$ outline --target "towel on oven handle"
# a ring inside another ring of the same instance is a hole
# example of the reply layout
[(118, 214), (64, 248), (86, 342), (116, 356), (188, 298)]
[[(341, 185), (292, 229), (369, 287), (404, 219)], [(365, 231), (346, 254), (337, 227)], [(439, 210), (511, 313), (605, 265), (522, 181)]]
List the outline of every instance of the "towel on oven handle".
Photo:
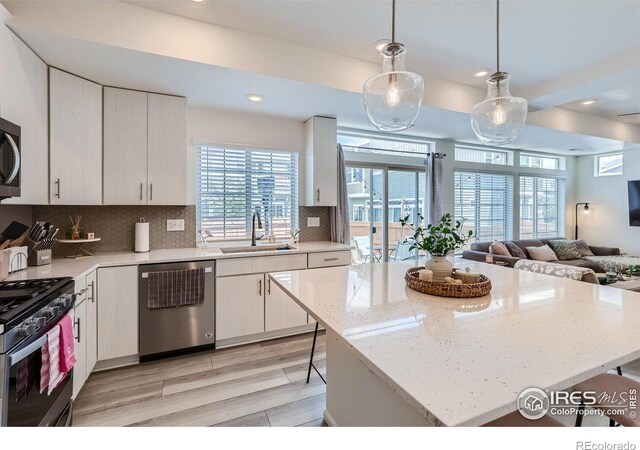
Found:
[(193, 269), (166, 271), (149, 272), (148, 279), (148, 286), (147, 305), (149, 309), (171, 308), (185, 306), (189, 306), (203, 303), (204, 299), (205, 281), (205, 268)]

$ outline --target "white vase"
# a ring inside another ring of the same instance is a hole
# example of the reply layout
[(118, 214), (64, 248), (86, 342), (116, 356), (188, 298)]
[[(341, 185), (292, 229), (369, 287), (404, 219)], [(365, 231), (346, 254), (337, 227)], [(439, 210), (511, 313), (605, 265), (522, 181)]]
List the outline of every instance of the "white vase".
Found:
[(433, 281), (438, 282), (443, 282), (445, 277), (449, 277), (452, 275), (453, 267), (452, 263), (444, 256), (437, 256), (431, 255), (431, 257), (425, 261), (425, 268), (431, 270), (433, 273)]

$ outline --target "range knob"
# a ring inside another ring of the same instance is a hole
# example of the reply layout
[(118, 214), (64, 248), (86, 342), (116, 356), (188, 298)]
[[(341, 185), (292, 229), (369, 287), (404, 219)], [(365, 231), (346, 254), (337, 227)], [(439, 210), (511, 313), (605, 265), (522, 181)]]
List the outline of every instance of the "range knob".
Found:
[(38, 317), (30, 321), (30, 322), (35, 324), (38, 329), (43, 327), (44, 326), (46, 322), (46, 318), (41, 316), (42, 317)]
[(58, 315), (59, 311), (59, 306), (52, 306), (43, 309), (43, 313), (46, 318), (52, 318)]
[(32, 335), (37, 331), (37, 327), (36, 323), (30, 321), (24, 324), (19, 327), (17, 333), (19, 337), (27, 337)]
[(54, 304), (62, 308), (65, 308), (71, 305), (72, 299), (70, 295), (66, 294), (60, 297)]

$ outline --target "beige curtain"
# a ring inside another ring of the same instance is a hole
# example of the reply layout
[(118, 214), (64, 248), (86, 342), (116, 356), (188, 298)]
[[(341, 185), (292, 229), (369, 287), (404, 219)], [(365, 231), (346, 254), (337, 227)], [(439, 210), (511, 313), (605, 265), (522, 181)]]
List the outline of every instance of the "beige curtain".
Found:
[(337, 168), (338, 172), (338, 190), (337, 207), (331, 207), (330, 217), (331, 227), (331, 237), (333, 242), (348, 244), (350, 243), (350, 228), (347, 189), (344, 152), (340, 144), (338, 144)]

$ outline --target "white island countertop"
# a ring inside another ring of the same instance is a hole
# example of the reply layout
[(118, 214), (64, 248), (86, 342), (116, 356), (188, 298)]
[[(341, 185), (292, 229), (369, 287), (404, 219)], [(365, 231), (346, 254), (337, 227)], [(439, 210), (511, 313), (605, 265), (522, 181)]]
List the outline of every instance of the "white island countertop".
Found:
[(431, 424), (451, 426), (484, 424), (515, 410), (517, 397), (527, 387), (566, 389), (597, 374), (640, 357), (640, 294), (566, 279), (464, 260), (455, 264), (488, 275), (494, 288), (489, 296), (473, 299), (449, 299), (421, 294), (406, 287), (404, 276), (412, 262), (361, 265), (269, 274), (271, 278), (326, 329), (329, 335), (339, 341), (363, 364), (415, 409)]
[[(85, 257), (76, 259), (62, 258), (54, 258), (51, 264), (37, 267), (29, 267), (24, 270), (10, 274), (4, 281), (10, 281), (26, 279), (64, 277), (68, 276), (75, 278), (83, 276), (100, 267), (110, 267), (134, 265), (205, 260), (214, 260), (234, 258), (249, 258), (266, 256), (351, 250), (351, 246), (325, 241), (316, 241), (290, 244), (294, 248), (289, 250), (272, 250), (253, 252), (223, 253), (221, 249), (223, 246), (218, 247), (198, 248), (185, 248), (152, 250), (146, 253), (120, 252), (98, 253), (91, 257)], [(235, 243), (227, 245), (230, 247), (249, 246), (249, 243)], [(270, 270), (266, 266), (264, 270)]]

